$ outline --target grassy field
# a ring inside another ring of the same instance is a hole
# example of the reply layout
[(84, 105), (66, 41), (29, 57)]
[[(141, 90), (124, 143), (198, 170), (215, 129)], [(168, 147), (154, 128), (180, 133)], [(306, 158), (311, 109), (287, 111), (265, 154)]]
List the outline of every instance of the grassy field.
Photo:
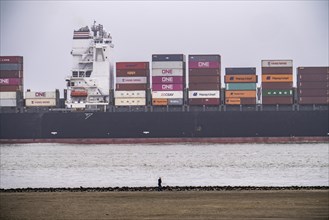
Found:
[(256, 190), (252, 191), (223, 191), (207, 192), (203, 191), (165, 192), (166, 191), (159, 192), (26, 192), (18, 193), (0, 192), (0, 219), (117, 219), (205, 219), (238, 218), (242, 219), (251, 218), (277, 218), (320, 219), (328, 219), (329, 215), (329, 190), (277, 190), (267, 191)]

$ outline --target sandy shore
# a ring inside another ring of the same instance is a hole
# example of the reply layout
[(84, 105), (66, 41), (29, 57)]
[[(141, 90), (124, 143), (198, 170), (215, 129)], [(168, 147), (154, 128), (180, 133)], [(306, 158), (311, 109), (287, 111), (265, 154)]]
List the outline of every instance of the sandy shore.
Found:
[(247, 191), (249, 190), (235, 191), (193, 191), (171, 192), (173, 191), (151, 192), (0, 192), (0, 219), (205, 219), (238, 218), (242, 219), (251, 218), (269, 218), (328, 219), (329, 213), (329, 189), (323, 190), (269, 190), (265, 191), (259, 190)]
[(278, 143), (276, 144), (283, 143), (329, 143), (329, 136), (306, 136), (304, 137), (229, 137), (207, 138), (147, 138), (77, 138), (67, 138), (45, 139), (0, 139), (0, 144), (9, 144), (32, 143), (55, 143), (78, 144), (156, 144), (161, 143), (165, 144), (174, 143), (206, 143), (213, 144), (254, 143), (271, 143), (269, 144)]

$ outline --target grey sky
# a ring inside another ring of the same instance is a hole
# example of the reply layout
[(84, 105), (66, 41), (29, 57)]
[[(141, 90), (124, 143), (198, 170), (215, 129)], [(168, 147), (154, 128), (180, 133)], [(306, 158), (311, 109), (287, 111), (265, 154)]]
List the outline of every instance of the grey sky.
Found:
[(138, 1), (52, 1), (1, 1), (1, 20), (0, 51), (1, 55), (24, 55), (24, 77), (25, 89), (31, 89), (35, 91), (50, 91), (56, 88), (61, 90), (65, 88), (65, 77), (70, 75), (71, 63), (70, 53), (72, 44), (73, 30), (87, 25), (91, 25), (94, 19), (112, 34), (115, 47), (113, 51), (114, 61), (151, 61), (151, 54), (158, 53), (210, 54), (220, 54), (222, 58), (222, 76), (226, 67), (241, 67), (246, 66), (257, 67), (257, 73), (260, 74), (261, 59), (294, 59), (294, 69), (299, 66), (328, 66), (329, 55), (328, 16), (329, 6), (328, 1), (311, 1)]

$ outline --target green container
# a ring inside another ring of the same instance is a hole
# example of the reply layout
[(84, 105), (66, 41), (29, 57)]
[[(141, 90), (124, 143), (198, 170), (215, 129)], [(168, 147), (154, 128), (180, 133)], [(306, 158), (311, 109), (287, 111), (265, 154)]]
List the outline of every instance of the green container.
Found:
[(293, 95), (293, 91), (289, 89), (287, 90), (269, 90), (265, 89), (267, 90), (262, 90), (262, 95), (265, 96), (291, 96)]
[(256, 90), (256, 83), (226, 83), (226, 90)]

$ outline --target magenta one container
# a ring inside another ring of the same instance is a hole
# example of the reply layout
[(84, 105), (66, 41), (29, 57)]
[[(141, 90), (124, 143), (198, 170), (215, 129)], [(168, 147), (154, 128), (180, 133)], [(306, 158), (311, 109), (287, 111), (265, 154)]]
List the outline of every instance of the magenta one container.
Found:
[(0, 78), (0, 85), (20, 85), (22, 84), (22, 80), (19, 78)]
[(215, 61), (198, 61), (200, 62), (194, 61), (190, 61), (189, 64), (189, 68), (220, 68), (220, 63)]
[(152, 90), (155, 91), (182, 91), (183, 89), (183, 84), (153, 84), (152, 86)]
[(169, 84), (167, 83), (174, 84), (180, 84), (184, 82), (183, 77), (181, 76), (153, 76), (152, 79), (152, 83), (159, 84), (164, 84), (162, 83)]

